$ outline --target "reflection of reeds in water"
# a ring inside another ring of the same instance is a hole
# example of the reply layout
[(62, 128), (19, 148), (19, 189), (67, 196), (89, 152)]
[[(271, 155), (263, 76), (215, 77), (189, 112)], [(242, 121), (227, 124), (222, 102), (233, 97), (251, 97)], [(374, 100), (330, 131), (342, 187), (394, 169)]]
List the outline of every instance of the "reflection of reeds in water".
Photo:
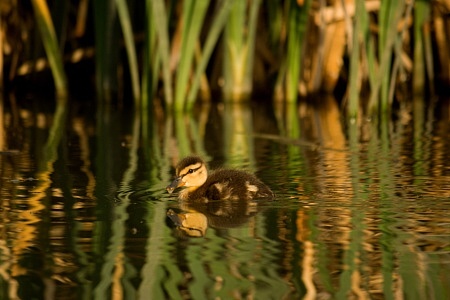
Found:
[(227, 158), (227, 164), (234, 167), (238, 166), (240, 167), (247, 166), (252, 170), (254, 167), (255, 161), (254, 157), (253, 136), (253, 120), (248, 103), (227, 103), (224, 107), (223, 121), (224, 135), (224, 151)]
[[(135, 179), (138, 163), (138, 156), (137, 154), (139, 145), (141, 124), (139, 115), (136, 113), (133, 119), (128, 157), (128, 164), (121, 181), (117, 193), (117, 199), (121, 204), (113, 207), (112, 212), (114, 218), (111, 225), (111, 229), (107, 251), (103, 253), (104, 257), (104, 262), (101, 268), (100, 274), (102, 275), (98, 284), (94, 290), (94, 298), (101, 298), (108, 297), (108, 291), (111, 285), (112, 295), (129, 295), (133, 294), (127, 291), (128, 285), (122, 283), (125, 271), (133, 268), (125, 258), (124, 249), (125, 251), (125, 242), (126, 228), (125, 223), (129, 217), (127, 209), (130, 204), (132, 192), (131, 182)], [(105, 238), (100, 236), (97, 238)]]
[[(322, 98), (323, 107), (305, 105), (306, 109), (300, 110), (301, 124), (301, 133), (298, 138), (280, 141), (290, 143), (290, 148), (302, 144), (305, 150), (299, 153), (305, 160), (306, 172), (318, 179), (313, 181), (319, 191), (313, 201), (317, 206), (297, 209), (297, 239), (304, 247), (303, 260), (303, 271), (318, 272), (311, 280), (311, 274), (302, 273), (308, 296), (315, 295), (317, 290), (344, 298), (350, 292), (361, 297), (379, 294), (384, 296), (399, 294), (405, 289), (411, 289), (410, 295), (415, 294), (427, 297), (428, 291), (419, 281), (430, 280), (432, 288), (446, 293), (442, 287), (442, 280), (437, 279), (432, 272), (443, 272), (443, 269), (430, 262), (434, 249), (442, 249), (447, 244), (438, 238), (428, 237), (423, 245), (428, 245), (428, 251), (417, 247), (422, 237), (440, 231), (433, 228), (442, 213), (436, 212), (436, 218), (424, 218), (423, 209), (412, 203), (404, 204), (417, 190), (428, 191), (423, 184), (428, 180), (406, 181), (398, 174), (405, 174), (405, 179), (415, 178), (414, 174), (434, 177), (432, 168), (440, 169), (438, 162), (433, 168), (429, 163), (440, 151), (432, 151), (433, 145), (442, 145), (442, 141), (431, 143), (432, 130), (435, 119), (429, 114), (424, 118), (431, 123), (421, 123), (424, 134), (420, 143), (411, 142), (415, 132), (411, 131), (412, 121), (406, 127), (403, 119), (393, 124), (384, 119), (359, 126), (349, 124), (345, 136), (337, 106), (332, 99)], [(285, 251), (286, 266), (296, 260), (290, 249), (295, 249), (283, 233), (290, 230), (284, 223), (279, 222), (279, 233), (288, 244)], [(399, 207), (401, 211), (417, 210), (417, 214), (409, 214), (409, 220), (393, 214)], [(299, 182), (298, 191), (308, 190), (308, 182)], [(446, 192), (435, 185), (436, 196), (441, 198)], [(331, 269), (343, 270), (337, 275), (330, 274)], [(417, 148), (413, 151), (408, 151), (413, 143)], [(300, 136), (309, 142), (299, 143)], [(411, 158), (412, 152), (416, 156), (417, 160)], [(433, 184), (434, 180), (430, 178), (428, 184)], [(312, 250), (308, 243), (315, 245)]]
[(168, 114), (168, 127), (174, 123), (174, 133), (169, 132), (169, 134), (174, 134), (174, 137), (169, 136), (167, 137), (171, 143), (170, 155), (172, 155), (180, 160), (185, 157), (194, 153), (204, 157), (206, 153), (204, 149), (205, 128), (207, 124), (209, 111), (209, 106), (205, 106), (200, 109), (197, 116), (191, 113), (177, 112), (174, 114)]
[[(343, 127), (335, 99), (323, 97), (319, 108), (315, 100), (277, 110), (278, 132), (266, 135), (253, 132), (272, 119), (260, 110), (252, 115), (249, 107), (239, 105), (223, 106), (219, 120), (204, 112), (193, 114), (171, 114), (160, 122), (142, 121), (139, 114), (125, 116), (115, 111), (100, 107), (96, 121), (76, 117), (70, 124), (70, 140), (58, 144), (66, 123), (61, 116), (53, 118), (61, 132), (44, 126), (30, 133), (36, 144), (26, 141), (20, 153), (7, 159), (2, 154), (2, 217), (0, 246), (3, 264), (0, 268), (0, 274), (12, 292), (25, 286), (11, 275), (43, 274), (47, 283), (46, 289), (53, 285), (57, 291), (69, 293), (78, 288), (83, 296), (109, 297), (113, 290), (124, 297), (195, 298), (205, 295), (210, 298), (227, 296), (263, 298), (268, 295), (274, 298), (293, 297), (321, 295), (344, 298), (350, 294), (361, 297), (385, 297), (406, 293), (427, 298), (432, 290), (445, 295), (448, 291), (443, 282), (448, 279), (448, 219), (445, 198), (449, 193), (447, 153), (448, 109), (441, 109), (439, 119), (424, 113), (421, 125), (406, 117), (392, 122), (382, 118)], [(223, 163), (241, 167), (241, 162), (250, 162), (268, 185), (279, 191), (277, 200), (263, 206), (267, 210), (253, 211), (243, 227), (210, 226), (203, 238), (194, 240), (178, 239), (165, 224), (167, 207), (179, 204), (164, 194), (164, 188), (172, 175), (171, 167), (182, 155), (194, 152), (228, 160)], [(26, 181), (15, 183), (4, 178), (18, 178), (33, 171), (32, 151), (46, 146), (46, 156), (39, 165), (40, 182)], [(36, 125), (29, 120), (36, 117), (33, 112), (23, 110), (22, 116), (25, 132)], [(227, 146), (208, 149), (206, 138), (219, 135)], [(43, 272), (21, 263), (45, 257)], [(255, 137), (271, 145), (269, 150), (255, 146)], [(415, 126), (421, 126), (422, 139), (418, 138)], [(13, 123), (7, 112), (5, 128)], [(30, 196), (33, 185), (39, 193)], [(12, 236), (19, 229), (26, 233)], [(260, 157), (271, 160), (261, 164)], [(52, 251), (43, 256), (41, 249)], [(259, 164), (268, 169), (258, 171)]]
[[(65, 127), (64, 125), (66, 118), (66, 105), (65, 98), (59, 98), (56, 110), (46, 143), (43, 146), (43, 152), (39, 154), (41, 158), (37, 175), (37, 186), (31, 192), (26, 202), (28, 209), (19, 212), (17, 216), (18, 220), (15, 225), (19, 234), (19, 238), (15, 239), (12, 252), (14, 256), (13, 261), (19, 261), (18, 257), (21, 257), (29, 248), (34, 246), (39, 233), (38, 225), (43, 221), (42, 216), (43, 211), (48, 205), (48, 193), (54, 193), (51, 187), (52, 182), (50, 178), (54, 171), (54, 164), (57, 159), (57, 149), (62, 137), (62, 131)], [(15, 271), (21, 273), (17, 269)], [(18, 265), (13, 266), (18, 268)]]

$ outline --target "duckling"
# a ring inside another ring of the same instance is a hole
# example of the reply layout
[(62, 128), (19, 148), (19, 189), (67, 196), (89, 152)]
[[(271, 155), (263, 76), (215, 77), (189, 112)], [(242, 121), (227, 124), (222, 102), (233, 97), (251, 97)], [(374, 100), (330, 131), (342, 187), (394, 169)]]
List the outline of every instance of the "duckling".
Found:
[(176, 168), (176, 177), (170, 185), (165, 189), (171, 194), (177, 187), (185, 187), (180, 192), (178, 198), (181, 200), (201, 200), (206, 203), (210, 200), (251, 200), (257, 198), (263, 198), (274, 197), (273, 192), (253, 174), (243, 171), (231, 169), (219, 169), (213, 172), (209, 176), (205, 162), (199, 156), (188, 156), (179, 162)]

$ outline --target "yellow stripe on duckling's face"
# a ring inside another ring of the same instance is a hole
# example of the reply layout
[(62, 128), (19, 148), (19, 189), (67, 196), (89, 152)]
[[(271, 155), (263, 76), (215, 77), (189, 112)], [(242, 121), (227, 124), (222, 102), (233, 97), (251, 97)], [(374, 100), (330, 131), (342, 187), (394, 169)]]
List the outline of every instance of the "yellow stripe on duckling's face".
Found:
[(199, 162), (192, 165), (190, 165), (186, 167), (181, 170), (177, 170), (178, 176), (184, 177), (185, 176), (189, 174), (191, 174), (197, 171), (201, 168), (203, 164)]
[(193, 164), (186, 167), (178, 171), (178, 178), (180, 178), (183, 186), (190, 187), (198, 187), (204, 184), (207, 178), (207, 171), (205, 165), (202, 163), (198, 162), (198, 163)]

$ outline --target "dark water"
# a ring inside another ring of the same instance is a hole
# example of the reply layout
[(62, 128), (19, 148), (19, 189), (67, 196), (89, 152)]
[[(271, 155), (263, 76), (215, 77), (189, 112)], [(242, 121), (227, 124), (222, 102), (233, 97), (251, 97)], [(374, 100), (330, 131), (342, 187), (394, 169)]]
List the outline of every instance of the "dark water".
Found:
[[(0, 154), (1, 177), (0, 182), (0, 299), (450, 299), (450, 137), (449, 106), (442, 101), (436, 106), (412, 113), (406, 108), (391, 121), (364, 120), (361, 124), (344, 124), (337, 105), (331, 99), (323, 98), (320, 105), (278, 106), (269, 109), (259, 106), (216, 105), (199, 110), (191, 115), (156, 115), (147, 117), (110, 108), (99, 108), (95, 113), (91, 106), (72, 106), (66, 110), (42, 110), (38, 104), (6, 105), (3, 112), (2, 149), (16, 150)], [(255, 172), (278, 196), (272, 201), (203, 204), (181, 203), (164, 189), (174, 175), (173, 167), (179, 159), (192, 153), (203, 155), (212, 167), (233, 167)], [(180, 215), (187, 222), (177, 229), (167, 213)]]

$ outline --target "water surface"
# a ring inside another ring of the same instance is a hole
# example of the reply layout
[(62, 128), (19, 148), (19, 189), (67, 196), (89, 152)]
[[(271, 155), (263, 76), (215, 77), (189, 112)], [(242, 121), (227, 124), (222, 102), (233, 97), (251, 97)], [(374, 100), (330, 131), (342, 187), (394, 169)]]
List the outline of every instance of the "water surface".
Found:
[[(359, 124), (345, 123), (334, 99), (324, 98), (320, 106), (304, 103), (292, 106), (277, 105), (273, 107), (217, 104), (197, 110), (192, 114), (142, 116), (114, 108), (70, 105), (66, 110), (42, 109), (38, 102), (5, 106), (2, 150), (15, 150), (0, 153), (0, 206), (0, 299), (383, 299), (450, 299), (450, 129), (448, 105), (441, 103), (418, 116), (406, 110), (392, 120), (364, 120)], [(205, 157), (211, 168), (224, 167), (240, 168), (256, 173), (277, 195), (273, 201), (196, 204), (179, 202), (174, 195), (166, 194), (165, 187), (174, 176), (174, 166), (179, 159), (194, 152)], [(183, 228), (174, 224), (171, 213), (193, 221)]]

